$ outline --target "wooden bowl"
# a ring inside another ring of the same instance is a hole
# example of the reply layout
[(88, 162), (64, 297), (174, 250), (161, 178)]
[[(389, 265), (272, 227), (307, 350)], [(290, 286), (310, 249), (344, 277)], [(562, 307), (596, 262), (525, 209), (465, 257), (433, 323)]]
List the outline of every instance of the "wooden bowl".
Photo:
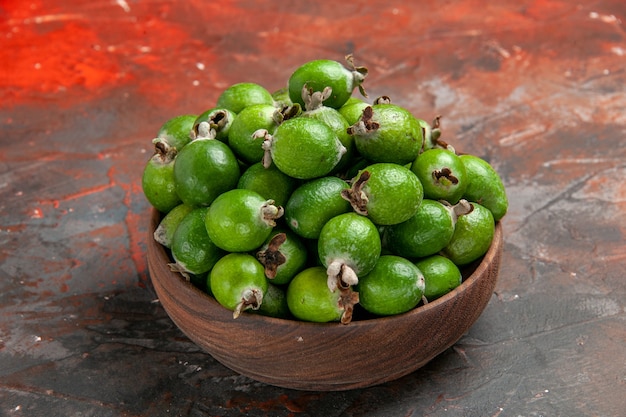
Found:
[(330, 323), (321, 324), (279, 319), (246, 313), (234, 320), (232, 312), (222, 307), (212, 298), (185, 280), (180, 274), (171, 272), (167, 264), (170, 260), (167, 251), (153, 239), (152, 234), (159, 222), (159, 213), (154, 210), (151, 219), (147, 256), (150, 275), (160, 302), (170, 317), (186, 336), (224, 365), (241, 374), (272, 385), (293, 389), (323, 391), (336, 391), (367, 387), (397, 379), (418, 369), (458, 341), (477, 319), (491, 298), (497, 280), (503, 244), (501, 225), (497, 223), (493, 243), (481, 262), (466, 272), (466, 277), (461, 285), (443, 297), (401, 315), (355, 321), (348, 324)]

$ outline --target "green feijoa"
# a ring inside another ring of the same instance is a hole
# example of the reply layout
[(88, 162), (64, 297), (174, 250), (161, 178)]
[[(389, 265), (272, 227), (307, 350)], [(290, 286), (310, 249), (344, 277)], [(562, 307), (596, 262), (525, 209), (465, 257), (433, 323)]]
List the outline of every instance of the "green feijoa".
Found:
[(211, 108), (202, 113), (194, 120), (191, 132), (192, 139), (203, 138), (212, 138), (217, 139), (223, 142), (227, 142), (230, 128), (236, 116), (234, 112), (224, 108)]
[(341, 289), (333, 292), (327, 287), (327, 276), (325, 268), (317, 265), (306, 269), (297, 274), (288, 285), (286, 293), (289, 310), (294, 317), (300, 320), (312, 322), (327, 322), (340, 321), (345, 324), (350, 322), (352, 318), (353, 307), (358, 301), (358, 294), (350, 288)]
[(309, 239), (318, 239), (322, 228), (326, 222), (337, 215), (351, 211), (350, 203), (341, 197), (342, 190), (349, 188), (347, 182), (337, 177), (328, 176), (312, 180), (301, 185), (293, 191), (285, 206), (285, 219), (289, 228), (300, 236)]
[(458, 267), (449, 259), (440, 255), (436, 254), (417, 261), (415, 264), (423, 274), (425, 279), (425, 285), (424, 296), (428, 301), (432, 301), (448, 293), (460, 285), (462, 281), (462, 275)]
[(268, 237), (276, 224), (275, 220), (282, 216), (283, 208), (275, 206), (271, 200), (267, 200), (254, 191), (243, 189), (232, 189), (222, 194), (215, 199), (208, 210), (205, 223), (208, 234), (213, 242), (219, 247), (229, 252), (245, 252), (254, 250), (260, 247)]
[(280, 89), (276, 90), (271, 94), (274, 100), (275, 107), (280, 108), (288, 107), (293, 106), (293, 102), (291, 100), (289, 95), (289, 91), (287, 87), (285, 87)]
[(281, 230), (273, 230), (268, 238), (256, 254), (257, 259), (264, 265), (266, 277), (273, 283), (279, 285), (286, 284), (299, 272), (307, 266), (307, 249), (304, 243), (295, 234), (288, 230), (279, 229)]
[(253, 164), (261, 161), (264, 154), (264, 150), (262, 146), (264, 139), (253, 135), (257, 130), (262, 129), (267, 130), (270, 134), (274, 132), (278, 124), (278, 120), (276, 117), (277, 108), (270, 104), (255, 104), (245, 108), (238, 113), (229, 130), (228, 139), (228, 143), (231, 148), (237, 157), (248, 164)]
[(350, 98), (355, 88), (359, 88), (362, 94), (365, 95), (362, 84), (367, 74), (367, 69), (363, 67), (355, 67), (353, 63), (352, 56), (348, 55), (346, 60), (351, 69), (349, 69), (339, 62), (333, 60), (321, 59), (310, 61), (300, 66), (293, 72), (288, 81), (288, 87), (290, 99), (293, 103), (297, 103), (304, 108), (305, 104), (302, 94), (304, 86), (314, 92), (321, 92), (327, 87), (332, 88), (332, 94), (324, 100), (324, 105), (338, 109)]
[(368, 273), (373, 269), (381, 253), (381, 242), (378, 228), (368, 218), (353, 212), (349, 212), (334, 217), (327, 222), (321, 230), (318, 242), (318, 254), (321, 262), (327, 269), (327, 281), (329, 289), (333, 291), (339, 288), (345, 288), (358, 283), (358, 277)]
[(182, 203), (170, 210), (160, 221), (153, 234), (154, 240), (169, 249), (176, 229), (182, 220), (194, 207)]
[(383, 255), (379, 259), (373, 269), (367, 274), (361, 277), (355, 289), (359, 294), (360, 304), (364, 309), (373, 314), (385, 316), (404, 313), (416, 307), (422, 299), (425, 287), (424, 275), (415, 264), (404, 258), (393, 255)]
[(404, 222), (387, 227), (385, 227), (383, 235), (384, 246), (393, 253), (400, 256), (410, 258), (421, 258), (437, 253), (447, 245), (452, 237), (455, 227), (455, 220), (453, 212), (447, 206), (436, 200), (424, 199), (414, 216)]
[(238, 183), (237, 188), (255, 191), (267, 200), (274, 200), (275, 205), (284, 207), (291, 194), (297, 185), (297, 181), (282, 172), (273, 164), (266, 169), (260, 161), (248, 167), (241, 176)]
[(443, 249), (442, 254), (452, 260), (456, 265), (460, 266), (468, 264), (482, 257), (488, 250), (492, 242), (495, 230), (495, 224), (493, 216), (490, 210), (477, 203), (471, 203), (473, 210), (467, 214), (459, 216), (456, 223), (454, 233), (448, 245)]
[(465, 167), (468, 183), (462, 198), (478, 203), (487, 208), (492, 212), (495, 221), (499, 221), (506, 213), (508, 209), (508, 199), (504, 185), (501, 178), (495, 169), (485, 160), (477, 156), (467, 154), (458, 156)]
[(152, 157), (148, 160), (144, 167), (142, 177), (142, 189), (145, 196), (149, 203), (160, 212), (166, 213), (181, 203), (181, 200), (178, 193), (174, 176), (175, 159), (177, 155), (177, 151), (175, 147), (171, 147), (165, 142), (155, 142), (155, 152)]
[(268, 288), (268, 283), (265, 277), (263, 267), (252, 255), (245, 253), (229, 253), (221, 258), (214, 266), (211, 271), (209, 280), (211, 292), (220, 305), (233, 311), (233, 318), (237, 318), (242, 312), (248, 309), (257, 310), (262, 305), (264, 296)]
[(402, 165), (413, 162), (423, 147), (423, 134), (419, 120), (403, 107), (393, 104), (381, 103), (366, 107), (358, 121), (350, 127), (348, 133), (354, 136), (354, 140), (357, 151), (366, 158), (374, 162), (390, 162)]
[(256, 132), (255, 136), (264, 138), (263, 147), (266, 153), (263, 159), (264, 166), (269, 166), (272, 162), (284, 173), (294, 178), (303, 179), (311, 179), (323, 176), (331, 172), (337, 165), (346, 150), (331, 128), (321, 121), (312, 118), (302, 117), (296, 117), (284, 121), (276, 129), (273, 135), (262, 129)]
[(323, 92), (315, 92), (313, 93), (303, 92), (305, 104), (305, 110), (300, 116), (307, 117), (319, 120), (331, 128), (341, 143), (346, 148), (346, 152), (342, 155), (341, 159), (332, 171), (335, 172), (341, 170), (349, 163), (353, 156), (354, 152), (354, 139), (347, 131), (350, 126), (343, 116), (335, 109), (322, 104), (324, 99), (330, 95), (330, 88), (326, 88)]
[(260, 85), (255, 83), (247, 82), (233, 84), (225, 89), (220, 95), (217, 100), (216, 107), (221, 108), (225, 108), (235, 113), (239, 113), (246, 107), (256, 104), (267, 104), (272, 105), (274, 104), (274, 100), (270, 92)]
[(205, 227), (204, 220), (208, 209), (205, 207), (198, 207), (190, 211), (180, 222), (173, 235), (171, 245), (171, 250), (174, 263), (170, 264), (171, 269), (182, 274), (189, 279), (189, 274), (193, 274), (198, 275), (209, 271), (214, 265), (225, 253), (215, 245), (209, 237)]
[(462, 197), (468, 184), (465, 166), (455, 153), (445, 149), (435, 148), (424, 151), (420, 154), (411, 165), (411, 169), (419, 179), (423, 186), (425, 198), (437, 200), (445, 200), (452, 204), (456, 204)]
[(265, 316), (286, 319), (292, 318), (287, 302), (286, 289), (273, 284), (270, 282), (267, 290), (263, 297), (263, 301), (256, 312)]
[(169, 147), (175, 148), (179, 151), (187, 144), (191, 141), (191, 133), (194, 122), (197, 116), (189, 114), (177, 116), (168, 120), (161, 126), (153, 143), (162, 141), (166, 142)]
[(217, 140), (211, 139), (196, 139), (191, 142), (178, 153), (174, 167), (174, 178), (176, 185), (176, 190), (182, 201), (186, 204), (194, 206), (209, 206), (215, 198), (224, 192), (236, 187), (240, 176), (240, 168), (236, 157), (227, 145)]
[(338, 111), (344, 118), (347, 122), (349, 126), (354, 125), (361, 117), (365, 108), (371, 106), (366, 102), (354, 97), (353, 97), (341, 107)]
[(415, 215), (423, 199), (423, 190), (420, 182), (413, 172), (403, 166), (391, 163), (377, 163), (368, 166), (360, 172), (358, 176), (353, 179), (351, 188), (343, 191), (342, 196), (349, 201), (356, 212), (370, 218), (376, 225), (392, 225), (406, 221)]

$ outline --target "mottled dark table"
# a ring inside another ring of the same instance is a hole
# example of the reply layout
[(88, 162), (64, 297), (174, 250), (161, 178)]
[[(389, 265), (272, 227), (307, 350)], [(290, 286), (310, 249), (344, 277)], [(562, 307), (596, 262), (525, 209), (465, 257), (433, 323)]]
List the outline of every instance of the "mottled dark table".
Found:
[[(475, 0), (407, 2), (395, 1), (314, 2), (236, 1), (28, 1), (4, 0), (0, 10), (0, 415), (13, 416), (580, 416), (617, 417), (626, 413), (626, 130), (626, 3), (622, 0), (585, 2), (512, 0), (489, 3)], [(460, 150), (488, 158), (504, 178), (512, 205), (503, 222), (506, 238), (500, 281), (487, 309), (465, 337), (424, 368), (397, 381), (367, 389), (335, 393), (298, 392), (272, 387), (241, 377), (203, 353), (172, 324), (154, 295), (145, 262), (149, 206), (141, 193), (140, 176), (158, 126), (173, 115), (201, 112), (212, 107), (221, 89), (235, 82), (254, 81), (272, 90), (280, 88), (297, 65), (314, 58), (342, 59), (349, 52), (370, 69), (369, 96), (387, 95), (425, 120), (443, 114), (444, 136)]]

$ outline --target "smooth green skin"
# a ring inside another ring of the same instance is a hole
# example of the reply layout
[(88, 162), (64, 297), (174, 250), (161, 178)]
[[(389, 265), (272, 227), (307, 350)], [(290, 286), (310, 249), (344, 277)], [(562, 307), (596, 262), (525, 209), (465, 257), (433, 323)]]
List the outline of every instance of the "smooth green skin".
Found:
[(351, 212), (338, 215), (329, 220), (322, 229), (318, 241), (318, 255), (323, 265), (327, 267), (334, 261), (339, 261), (350, 267), (358, 276), (369, 273), (375, 266), (381, 253), (381, 241), (377, 227), (366, 217)]
[(287, 289), (287, 303), (291, 314), (299, 320), (322, 323), (327, 322), (339, 321), (343, 313), (343, 309), (339, 305), (341, 295), (340, 291), (331, 292), (327, 285), (327, 274), (325, 268), (318, 266), (305, 269), (295, 276), (290, 283)]
[(170, 147), (174, 147), (179, 151), (192, 140), (190, 134), (197, 116), (188, 114), (186, 115), (180, 115), (170, 119), (162, 125), (157, 134), (157, 138), (164, 139)]
[(263, 267), (252, 255), (244, 253), (229, 253), (221, 258), (214, 266), (210, 273), (209, 280), (209, 285), (213, 295), (220, 305), (232, 311), (234, 311), (242, 300), (245, 290), (256, 290), (261, 292), (264, 296), (268, 289), (268, 283), (265, 277)]
[(351, 211), (350, 203), (341, 197), (341, 191), (350, 187), (344, 180), (337, 177), (330, 176), (313, 180), (301, 185), (293, 191), (285, 207), (285, 220), (290, 229), (300, 236), (309, 239), (318, 239), (321, 231), (326, 222), (337, 215)]
[(277, 233), (285, 233), (287, 238), (280, 247), (279, 251), (286, 257), (285, 263), (279, 265), (276, 271), (276, 276), (270, 280), (273, 284), (280, 285), (288, 284), (295, 275), (305, 268), (307, 264), (308, 253), (305, 244), (299, 237), (289, 230), (281, 229), (274, 229), (263, 245), (258, 251), (266, 250), (269, 242)]
[(240, 176), (240, 168), (235, 156), (228, 146), (218, 140), (210, 139), (196, 139), (183, 148), (176, 157), (174, 168), (174, 177), (177, 192), (181, 200), (186, 204), (194, 206), (209, 206), (215, 198), (224, 192), (236, 187)]
[(377, 163), (366, 167), (359, 176), (366, 170), (371, 174), (362, 190), (369, 200), (366, 206), (368, 212), (367, 216), (377, 225), (391, 225), (401, 223), (413, 217), (420, 207), (423, 197), (423, 188), (415, 174), (405, 167), (400, 165), (389, 163)]
[(221, 108), (225, 108), (237, 114), (243, 110), (246, 107), (256, 104), (265, 104), (272, 105), (274, 104), (274, 100), (270, 92), (260, 85), (255, 83), (245, 82), (231, 85), (222, 92), (218, 98), (216, 103), (216, 107)]
[(293, 103), (298, 103), (304, 108), (305, 104), (302, 98), (302, 90), (305, 84), (310, 89), (315, 92), (321, 92), (327, 87), (332, 87), (332, 95), (322, 103), (326, 106), (338, 109), (350, 98), (354, 89), (358, 85), (355, 85), (352, 72), (346, 68), (339, 62), (331, 60), (320, 59), (308, 62), (296, 69), (289, 78), (288, 83), (289, 97)]
[(458, 266), (466, 265), (478, 259), (484, 255), (490, 247), (495, 231), (495, 223), (491, 211), (477, 203), (471, 203), (474, 208), (472, 212), (466, 215), (459, 216), (456, 223), (455, 231), (449, 244), (443, 249), (442, 254), (450, 259)]
[(263, 244), (271, 232), (273, 227), (267, 224), (262, 218), (261, 208), (267, 201), (254, 191), (243, 189), (232, 189), (222, 194), (214, 200), (209, 209), (205, 221), (206, 230), (212, 241), (219, 247), (228, 252), (245, 252), (255, 250)]
[(432, 301), (448, 293), (460, 285), (462, 281), (462, 276), (458, 267), (449, 259), (440, 255), (433, 255), (414, 263), (423, 274), (425, 279), (425, 286), (424, 295), (428, 301)]
[(506, 213), (508, 209), (508, 199), (504, 185), (500, 176), (490, 164), (482, 158), (472, 155), (459, 155), (459, 157), (465, 167), (468, 181), (463, 197), (469, 201), (478, 203), (489, 209), (492, 213), (495, 221), (499, 221)]
[(149, 203), (155, 208), (162, 213), (167, 213), (182, 202), (178, 194), (174, 176), (175, 158), (168, 162), (163, 162), (157, 153), (145, 164), (142, 176), (142, 189), (145, 196)]
[(364, 309), (373, 314), (385, 316), (404, 313), (416, 307), (421, 300), (425, 286), (423, 274), (417, 266), (405, 258), (392, 255), (383, 255), (379, 259), (372, 271), (360, 278), (355, 290), (359, 292), (359, 303)]
[(293, 179), (282, 172), (273, 164), (268, 168), (265, 168), (260, 161), (248, 167), (241, 176), (238, 183), (237, 188), (255, 191), (267, 200), (274, 200), (275, 205), (284, 207), (297, 184), (297, 180)]
[(268, 283), (268, 287), (267, 292), (263, 295), (263, 300), (257, 312), (265, 316), (286, 319), (292, 318), (287, 302), (286, 290), (271, 283)]
[(254, 138), (253, 133), (260, 129), (264, 129), (271, 133), (275, 131), (277, 124), (274, 119), (275, 107), (269, 104), (257, 104), (246, 107), (239, 113), (238, 113), (229, 130), (228, 139), (228, 144), (239, 159), (249, 164), (253, 164), (261, 161), (263, 157), (264, 153), (262, 146), (264, 138)]
[[(445, 200), (452, 204), (456, 204), (464, 194), (468, 183), (468, 178), (464, 165), (455, 153), (444, 149), (436, 148), (427, 150), (421, 153), (411, 165), (411, 169), (422, 183), (424, 191), (424, 197), (435, 200)], [(457, 184), (451, 183), (448, 179), (443, 177), (438, 179), (434, 177), (433, 172), (438, 172), (447, 167), (458, 180)]]
[(226, 119), (225, 123), (221, 128), (216, 130), (216, 137), (214, 138), (226, 143), (228, 140), (228, 134), (231, 126), (236, 116), (234, 112), (224, 108), (211, 108), (202, 113), (194, 120), (192, 129), (194, 130), (194, 134), (197, 134), (198, 125), (202, 122), (206, 122), (218, 112), (223, 112)]
[(303, 179), (311, 179), (323, 176), (331, 172), (341, 159), (343, 146), (332, 129), (322, 122), (313, 118), (297, 117), (285, 121), (277, 127), (274, 133), (271, 148), (271, 154), (274, 164), (284, 173), (294, 178)]
[(177, 227), (185, 216), (192, 211), (193, 207), (183, 203), (178, 205), (171, 210), (162, 218), (153, 235), (155, 240), (166, 248), (170, 248), (173, 237)]
[(405, 222), (386, 227), (383, 234), (384, 246), (393, 253), (408, 258), (419, 258), (428, 256), (436, 253), (443, 249), (450, 241), (455, 229), (454, 221), (451, 212), (441, 203), (434, 200), (424, 199), (415, 215)]
[(421, 126), (418, 119), (411, 114), (407, 109), (393, 104), (376, 104), (371, 106), (373, 110), (372, 121), (379, 123), (379, 128), (364, 134), (355, 134), (355, 143), (357, 151), (366, 158), (374, 162), (390, 162), (402, 165), (409, 163), (415, 160), (422, 148), (423, 142), (423, 135)]
[(199, 207), (192, 210), (183, 218), (176, 229), (172, 239), (171, 248), (173, 258), (176, 264), (187, 272), (194, 274), (201, 274), (210, 270), (214, 265), (225, 253), (215, 245), (208, 236), (204, 223), (204, 219), (208, 209), (205, 207)]
[(344, 117), (348, 124), (350, 126), (356, 123), (362, 115), (363, 111), (366, 107), (371, 105), (355, 97), (351, 97), (352, 98), (338, 110), (340, 114)]
[(350, 161), (354, 154), (355, 148), (353, 136), (348, 134), (347, 131), (350, 125), (342, 115), (335, 109), (325, 106), (312, 110), (303, 112), (300, 117), (307, 117), (319, 120), (331, 128), (339, 140), (346, 149), (346, 152), (342, 155), (340, 160), (331, 172), (337, 172), (344, 168)]

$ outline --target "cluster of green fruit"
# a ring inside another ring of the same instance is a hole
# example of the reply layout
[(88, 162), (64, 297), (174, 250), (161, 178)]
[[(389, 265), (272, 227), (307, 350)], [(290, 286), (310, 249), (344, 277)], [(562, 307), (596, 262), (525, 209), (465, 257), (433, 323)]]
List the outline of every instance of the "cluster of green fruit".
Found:
[[(224, 307), (232, 310), (235, 318), (247, 309), (271, 316), (318, 322), (351, 322), (355, 306), (367, 316), (384, 316), (402, 313), (442, 296), (462, 283), (461, 268), (480, 259), (490, 247), (496, 223), (506, 213), (508, 202), (501, 178), (485, 159), (460, 153), (442, 140), (438, 117), (431, 125), (384, 96), (368, 104), (362, 85), (368, 70), (354, 66), (349, 55), (347, 67), (334, 60), (314, 60), (293, 71), (286, 88), (272, 93), (256, 83), (237, 83), (223, 90), (214, 107), (199, 115), (181, 115), (165, 122), (154, 139), (155, 153), (144, 168), (142, 184), (146, 198), (163, 216), (153, 237), (171, 251), (171, 267), (214, 297)], [(351, 95), (358, 87), (364, 99)]]

